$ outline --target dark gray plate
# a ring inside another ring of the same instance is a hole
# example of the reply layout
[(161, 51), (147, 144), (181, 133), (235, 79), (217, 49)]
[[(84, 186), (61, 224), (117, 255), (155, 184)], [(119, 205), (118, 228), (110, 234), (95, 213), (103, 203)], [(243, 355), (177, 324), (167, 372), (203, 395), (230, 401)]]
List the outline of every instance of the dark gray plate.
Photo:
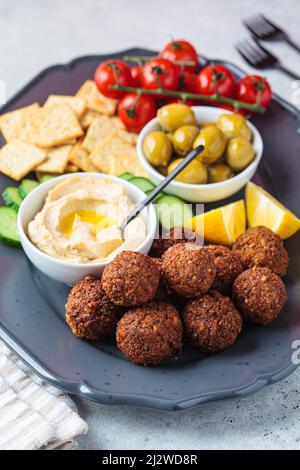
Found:
[[(207, 401), (242, 396), (252, 393), (269, 384), (280, 380), (292, 373), (296, 367), (291, 361), (293, 340), (300, 339), (300, 312), (299, 259), (299, 234), (287, 242), (291, 263), (287, 280), (288, 302), (284, 311), (278, 319), (267, 327), (248, 327), (234, 346), (225, 352), (214, 355), (206, 356), (193, 349), (186, 348), (184, 354), (177, 360), (172, 360), (158, 367), (144, 368), (130, 364), (116, 348), (112, 340), (100, 344), (80, 340), (71, 333), (64, 320), (64, 306), (68, 292), (68, 288), (51, 280), (34, 269), (21, 250), (0, 246), (1, 265), (0, 270), (0, 335), (17, 354), (45, 380), (67, 391), (101, 403), (135, 405), (167, 410), (186, 409)], [(253, 121), (264, 137), (265, 152), (255, 180), (276, 196), (292, 210), (300, 215), (300, 141), (298, 133), (300, 114), (291, 106), (276, 96), (270, 108), (264, 116), (256, 116)], [(56, 65), (42, 72), (3, 107), (2, 112), (38, 101), (42, 103), (50, 93), (74, 94), (83, 81), (91, 77), (98, 63), (110, 57), (121, 58), (125, 54), (153, 54), (138, 48), (114, 54), (79, 58), (66, 65)], [(0, 190), (13, 183), (9, 179), (0, 175)], [(226, 63), (238, 77), (243, 73), (231, 64)], [(242, 197), (240, 192), (234, 199)]]

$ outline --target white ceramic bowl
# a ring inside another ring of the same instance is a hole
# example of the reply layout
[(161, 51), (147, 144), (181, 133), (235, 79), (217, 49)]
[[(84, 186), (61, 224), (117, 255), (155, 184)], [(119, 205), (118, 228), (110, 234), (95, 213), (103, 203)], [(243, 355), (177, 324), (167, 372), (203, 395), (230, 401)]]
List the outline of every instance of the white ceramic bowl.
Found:
[[(252, 123), (247, 121), (253, 135), (253, 140), (252, 142), (256, 156), (248, 167), (230, 179), (222, 182), (209, 184), (189, 184), (176, 181), (172, 181), (164, 190), (164, 192), (175, 195), (185, 200), (193, 202), (201, 203), (217, 201), (226, 198), (239, 191), (253, 176), (257, 168), (263, 153), (263, 143), (261, 135)], [(137, 146), (137, 152), (142, 165), (153, 183), (157, 185), (163, 180), (164, 176), (159, 173), (147, 160), (143, 151), (143, 141), (146, 135), (153, 131), (160, 130), (158, 119), (154, 118), (144, 127), (138, 137)], [(219, 115), (231, 112), (220, 108), (201, 106), (192, 107), (199, 125), (211, 121), (216, 122)]]
[[(27, 233), (28, 224), (41, 209), (44, 203), (48, 191), (65, 179), (74, 175), (78, 175), (83, 178), (91, 176), (101, 179), (107, 178), (124, 186), (129, 197), (135, 204), (145, 199), (145, 194), (138, 188), (132, 184), (117, 177), (107, 175), (98, 173), (74, 173), (57, 177), (39, 185), (25, 198), (20, 207), (18, 214), (18, 228), (23, 249), (30, 260), (38, 269), (51, 278), (68, 285), (73, 285), (87, 275), (100, 276), (107, 262), (95, 263), (81, 263), (66, 261), (52, 257), (39, 250), (29, 239)], [(149, 205), (142, 213), (147, 225), (147, 234), (143, 243), (135, 250), (142, 253), (148, 253), (150, 249), (157, 230), (157, 217), (155, 209), (153, 205)]]

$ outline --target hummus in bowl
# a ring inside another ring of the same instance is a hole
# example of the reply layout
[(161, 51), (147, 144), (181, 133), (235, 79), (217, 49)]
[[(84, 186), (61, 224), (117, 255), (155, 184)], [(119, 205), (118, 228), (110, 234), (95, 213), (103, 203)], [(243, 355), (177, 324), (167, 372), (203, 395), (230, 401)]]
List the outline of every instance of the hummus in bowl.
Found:
[(99, 173), (79, 173), (71, 175), (62, 175), (39, 185), (24, 199), (18, 213), (18, 227), (22, 246), (26, 254), (35, 267), (51, 278), (68, 285), (73, 285), (85, 276), (89, 275), (100, 277), (103, 270), (116, 254), (123, 250), (131, 250), (147, 254), (156, 235), (158, 224), (155, 207), (151, 204), (143, 210), (141, 214), (128, 225), (121, 240), (120, 228), (121, 223), (134, 206), (144, 200), (145, 193), (129, 182), (116, 177)]
[(123, 185), (105, 178), (100, 180), (92, 176), (85, 178), (78, 176), (71, 176), (50, 189), (43, 207), (28, 224), (28, 235), (33, 244), (43, 252), (53, 257), (81, 263), (97, 263), (114, 256), (122, 250), (135, 250), (144, 240), (146, 236), (146, 225), (144, 220), (140, 215), (125, 228), (123, 241), (121, 234), (120, 226), (125, 218), (134, 207), (133, 201), (129, 198)]

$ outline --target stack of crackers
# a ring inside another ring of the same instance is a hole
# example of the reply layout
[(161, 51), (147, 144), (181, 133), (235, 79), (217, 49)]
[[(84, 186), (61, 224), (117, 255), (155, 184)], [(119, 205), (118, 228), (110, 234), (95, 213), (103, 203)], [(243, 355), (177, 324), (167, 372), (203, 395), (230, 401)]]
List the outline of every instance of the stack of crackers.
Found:
[(55, 95), (50, 95), (43, 106), (35, 103), (0, 116), (0, 129), (6, 143), (0, 150), (0, 172), (18, 181), (34, 170), (39, 179), (44, 173), (56, 175), (75, 171), (102, 172), (117, 176), (124, 172), (130, 172), (137, 175), (144, 175), (144, 171), (138, 160), (135, 146), (137, 137), (135, 133), (127, 132), (123, 123), (116, 115), (117, 101), (104, 97), (98, 90), (94, 81), (88, 79), (80, 88), (75, 96)]

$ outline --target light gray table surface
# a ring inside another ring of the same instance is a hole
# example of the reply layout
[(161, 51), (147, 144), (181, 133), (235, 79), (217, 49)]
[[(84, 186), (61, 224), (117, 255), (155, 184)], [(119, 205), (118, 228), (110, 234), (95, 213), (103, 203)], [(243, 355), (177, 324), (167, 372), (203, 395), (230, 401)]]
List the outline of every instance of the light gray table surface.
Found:
[[(207, 0), (153, 0), (149, 1), (133, 0), (13, 0), (0, 0), (0, 55), (1, 59), (0, 80), (6, 83), (7, 98), (11, 96), (39, 71), (52, 64), (67, 62), (76, 56), (110, 52), (135, 46), (158, 49), (172, 38), (186, 38), (195, 44), (199, 52), (206, 56), (231, 60), (250, 72), (251, 70), (241, 59), (232, 44), (248, 35), (240, 20), (260, 10), (288, 29), (293, 37), (300, 43), (299, 21), (300, 15), (300, 4), (298, 0)], [(207, 404), (190, 411), (174, 413), (164, 413), (121, 406), (116, 407), (94, 404), (81, 399), (75, 399), (81, 416), (87, 421), (90, 427), (88, 434), (80, 439), (80, 449), (300, 449), (300, 369), (287, 379), (246, 398)], [(275, 91), (296, 105), (300, 105), (300, 83), (293, 82), (276, 71), (265, 73)], [(284, 44), (276, 43), (269, 47), (284, 60), (285, 64), (300, 74), (300, 55)]]

